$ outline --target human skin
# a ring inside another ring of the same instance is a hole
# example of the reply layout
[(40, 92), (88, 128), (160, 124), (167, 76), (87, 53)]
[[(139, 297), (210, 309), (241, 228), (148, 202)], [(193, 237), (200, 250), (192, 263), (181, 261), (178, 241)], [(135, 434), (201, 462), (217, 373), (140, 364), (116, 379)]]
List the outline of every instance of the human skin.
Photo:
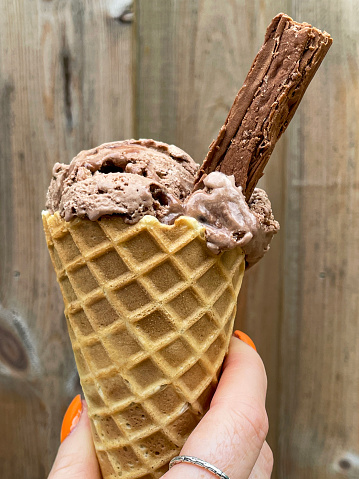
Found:
[[(194, 430), (183, 447), (181, 454), (198, 457), (220, 468), (232, 479), (270, 479), (273, 463), (272, 453), (265, 440), (268, 430), (268, 422), (265, 406), (267, 379), (263, 363), (257, 352), (243, 341), (233, 337), (230, 344), (229, 353), (225, 361), (221, 378), (217, 389), (212, 401), (210, 409)], [(86, 404), (84, 402), (81, 416), (76, 426), (61, 444), (56, 458), (48, 479), (101, 479), (100, 473), (92, 440)], [(162, 479), (214, 479), (214, 475), (206, 470), (190, 464), (177, 464), (164, 475)]]

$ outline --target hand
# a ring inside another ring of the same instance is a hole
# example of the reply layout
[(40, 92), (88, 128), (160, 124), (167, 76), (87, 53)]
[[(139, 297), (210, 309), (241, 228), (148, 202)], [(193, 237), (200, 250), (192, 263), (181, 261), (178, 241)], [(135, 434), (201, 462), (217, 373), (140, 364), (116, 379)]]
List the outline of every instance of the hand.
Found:
[[(272, 453), (265, 440), (268, 429), (268, 422), (265, 407), (265, 401), (267, 382), (264, 366), (258, 354), (249, 346), (237, 338), (232, 338), (228, 355), (225, 361), (222, 376), (212, 401), (210, 409), (189, 437), (180, 454), (195, 456), (216, 466), (228, 475), (230, 479), (270, 479), (273, 463)], [(83, 410), (79, 421), (71, 433), (62, 443), (48, 479), (102, 479), (100, 474), (92, 441), (86, 405), (83, 400)], [(177, 464), (163, 476), (163, 479), (214, 479), (214, 475), (206, 470), (190, 464)]]
[[(222, 470), (231, 479), (270, 479), (273, 465), (273, 455), (265, 440), (268, 430), (268, 421), (265, 406), (267, 379), (263, 363), (259, 355), (248, 345), (236, 338), (232, 338), (228, 355), (225, 361), (221, 378), (215, 394), (212, 400), (210, 409), (189, 437), (180, 454), (194, 456), (206, 461)], [(178, 464), (163, 476), (163, 479), (215, 479), (214, 475), (206, 470), (190, 464)]]

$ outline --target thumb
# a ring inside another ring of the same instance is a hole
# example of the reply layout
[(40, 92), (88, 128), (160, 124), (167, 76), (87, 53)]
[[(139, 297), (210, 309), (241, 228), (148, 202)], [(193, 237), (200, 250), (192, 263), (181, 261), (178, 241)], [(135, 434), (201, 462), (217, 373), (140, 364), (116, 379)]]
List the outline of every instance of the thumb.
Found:
[(63, 423), (61, 435), (62, 442), (59, 448), (54, 464), (50, 473), (48, 479), (101, 479), (101, 475), (91, 434), (90, 423), (87, 412), (87, 405), (85, 401), (81, 401), (80, 394), (71, 403), (65, 415)]

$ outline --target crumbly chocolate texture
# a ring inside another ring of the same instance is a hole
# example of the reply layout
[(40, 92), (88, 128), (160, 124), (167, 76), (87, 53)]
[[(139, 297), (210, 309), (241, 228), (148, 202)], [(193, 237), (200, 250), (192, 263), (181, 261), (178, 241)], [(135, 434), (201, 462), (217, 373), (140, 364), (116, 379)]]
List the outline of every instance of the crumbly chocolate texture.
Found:
[(203, 178), (213, 171), (219, 171), (229, 175), (234, 175), (237, 187), (241, 185), (247, 201), (248, 201), (267, 163), (276, 143), (289, 124), (309, 84), (320, 65), (332, 43), (332, 39), (328, 33), (319, 30), (306, 23), (295, 22), (288, 16), (282, 13), (274, 18), (267, 29), (264, 43), (256, 57), (242, 87), (237, 95), (226, 120), (217, 137), (212, 143), (208, 153), (197, 175), (195, 189), (203, 188)]

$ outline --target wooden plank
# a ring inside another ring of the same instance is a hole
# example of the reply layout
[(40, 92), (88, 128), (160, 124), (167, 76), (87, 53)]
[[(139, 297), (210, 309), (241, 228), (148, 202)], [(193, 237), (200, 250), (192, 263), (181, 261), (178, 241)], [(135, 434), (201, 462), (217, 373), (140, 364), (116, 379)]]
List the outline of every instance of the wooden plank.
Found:
[[(139, 137), (154, 137), (175, 144), (191, 154), (196, 161), (200, 162), (204, 159), (210, 143), (216, 136), (225, 119), (237, 92), (241, 86), (255, 56), (264, 39), (265, 30), (270, 21), (281, 9), (282, 2), (272, 2), (268, 5), (261, 1), (245, 2), (240, 1), (222, 2), (220, 8), (215, 0), (198, 1), (188, 0), (180, 2), (158, 0), (151, 2), (136, 2), (137, 62), (136, 87), (138, 130)], [(281, 290), (282, 246), (285, 237), (281, 234), (274, 239), (270, 254), (246, 274), (240, 297), (236, 324), (252, 336), (266, 365), (269, 381), (267, 405), (271, 425), (268, 439), (276, 458), (279, 416), (279, 337), (282, 302)], [(276, 148), (261, 184), (269, 193), (277, 219), (281, 221), (284, 216), (284, 205), (283, 200), (285, 137)], [(161, 33), (155, 32), (155, 26)]]
[(280, 477), (287, 478), (309, 477), (314, 479), (359, 477), (359, 382), (358, 319), (359, 303), (357, 274), (359, 266), (359, 162), (359, 125), (357, 112), (359, 107), (358, 64), (357, 42), (358, 30), (358, 6), (356, 2), (346, 1), (330, 3), (295, 0), (288, 13), (300, 21), (304, 20), (329, 31), (334, 39), (333, 46), (307, 93), (290, 129), (288, 140), (285, 210), (282, 233), (284, 237), (283, 290), (283, 309), (280, 350), (281, 363), (280, 450)]
[(88, 148), (109, 140), (133, 136), (132, 83), (132, 25), (117, 21), (120, 14), (110, 7), (113, 2), (98, 1), (32, 2), (2, 0), (0, 26), (0, 101), (2, 114), (0, 120), (0, 203), (2, 207), (1, 223), (0, 336), (0, 430), (6, 432), (0, 436), (0, 477), (4, 479), (19, 477), (26, 479), (46, 477), (58, 446), (60, 424), (66, 407), (79, 388), (78, 381), (63, 315), (63, 304), (46, 248), (41, 221), (41, 211), (44, 207), (45, 195), (54, 161), (68, 162), (80, 149)]
[(169, 143), (173, 143), (176, 133), (178, 120), (177, 107), (178, 100), (177, 95), (178, 75), (181, 75), (181, 45), (177, 43), (178, 37), (183, 38), (178, 30), (180, 26), (189, 28), (189, 35), (192, 39), (194, 19), (192, 15), (196, 15), (195, 7), (197, 2), (191, 1), (180, 2), (159, 0), (154, 0), (150, 2), (144, 2), (137, 0), (135, 6), (136, 72), (135, 76), (136, 120), (136, 137), (143, 138), (151, 138)]

